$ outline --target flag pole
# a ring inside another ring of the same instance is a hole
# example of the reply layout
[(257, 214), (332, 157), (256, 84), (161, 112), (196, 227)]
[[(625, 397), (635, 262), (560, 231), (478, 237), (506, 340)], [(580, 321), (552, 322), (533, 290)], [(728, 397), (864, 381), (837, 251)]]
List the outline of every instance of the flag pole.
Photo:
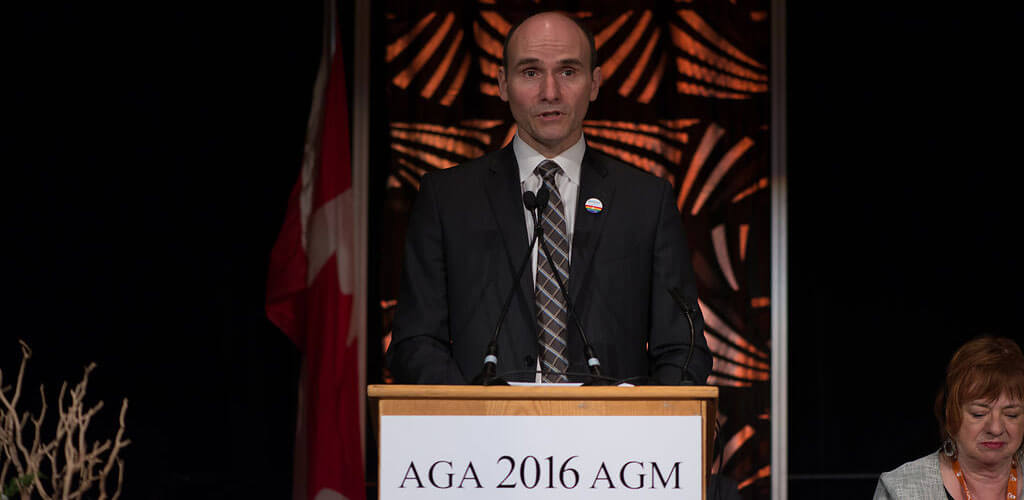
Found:
[[(353, 69), (351, 110), (352, 120), (351, 134), (352, 164), (352, 187), (356, 212), (354, 219), (355, 241), (354, 249), (355, 289), (351, 328), (357, 333), (359, 358), (359, 388), (366, 388), (367, 324), (367, 272), (369, 189), (369, 154), (370, 58), (370, 39), (371, 21), (369, 0), (356, 0), (355, 5), (353, 51)], [(365, 398), (360, 398), (360, 421), (362, 432), (363, 457), (366, 452), (366, 417)]]

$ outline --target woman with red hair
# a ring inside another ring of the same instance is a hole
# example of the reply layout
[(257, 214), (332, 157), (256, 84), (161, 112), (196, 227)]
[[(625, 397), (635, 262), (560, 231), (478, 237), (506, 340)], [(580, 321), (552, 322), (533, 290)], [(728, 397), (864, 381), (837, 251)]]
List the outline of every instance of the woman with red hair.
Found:
[(1024, 423), (1024, 354), (1015, 342), (1006, 338), (982, 337), (965, 344), (955, 353), (948, 366), (944, 388), (937, 398), (935, 411), (944, 439), (940, 450), (881, 475), (874, 495), (874, 499), (971, 500), (1024, 500), (1024, 478), (1022, 474)]

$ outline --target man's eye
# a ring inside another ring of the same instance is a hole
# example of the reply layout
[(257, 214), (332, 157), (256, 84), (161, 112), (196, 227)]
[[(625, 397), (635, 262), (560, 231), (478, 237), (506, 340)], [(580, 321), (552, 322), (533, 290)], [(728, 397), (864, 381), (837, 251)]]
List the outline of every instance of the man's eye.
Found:
[(983, 413), (973, 413), (972, 411), (971, 416), (975, 418), (980, 418), (985, 416), (985, 414)]
[(523, 75), (529, 78), (533, 78), (537, 76), (539, 73), (535, 70), (525, 70), (524, 72), (523, 70)]
[(574, 69), (566, 69), (562, 72), (564, 76), (572, 76), (577, 73), (576, 72)]

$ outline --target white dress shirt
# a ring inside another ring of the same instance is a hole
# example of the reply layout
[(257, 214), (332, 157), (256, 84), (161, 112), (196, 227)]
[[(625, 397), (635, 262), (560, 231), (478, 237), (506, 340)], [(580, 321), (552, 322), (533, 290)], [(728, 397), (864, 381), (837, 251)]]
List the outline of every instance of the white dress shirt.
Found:
[[(527, 144), (516, 134), (513, 140), (513, 148), (518, 164), (521, 183), (521, 192), (530, 191), (536, 192), (543, 184), (543, 180), (535, 171), (536, 167), (545, 160), (552, 160), (561, 167), (562, 172), (556, 175), (555, 183), (563, 203), (569, 249), (569, 258), (571, 263), (576, 204), (580, 185), (581, 163), (587, 146), (583, 136), (572, 146), (553, 158), (547, 158)], [(532, 241), (534, 228), (532, 215), (524, 206), (523, 210), (526, 223), (528, 241)], [(532, 251), (532, 276), (536, 275), (539, 241)]]

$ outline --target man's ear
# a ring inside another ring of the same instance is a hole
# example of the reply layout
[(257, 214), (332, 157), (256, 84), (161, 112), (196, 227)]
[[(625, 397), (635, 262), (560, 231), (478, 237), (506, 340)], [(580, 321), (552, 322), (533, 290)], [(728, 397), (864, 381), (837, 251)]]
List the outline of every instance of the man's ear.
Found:
[(507, 77), (504, 66), (499, 66), (497, 78), (498, 82), (499, 91), (499, 95), (502, 101), (508, 102), (508, 86)]
[(590, 101), (595, 101), (598, 95), (599, 89), (602, 83), (602, 79), (601, 68), (598, 66), (593, 69), (592, 76), (592, 81), (590, 93)]

